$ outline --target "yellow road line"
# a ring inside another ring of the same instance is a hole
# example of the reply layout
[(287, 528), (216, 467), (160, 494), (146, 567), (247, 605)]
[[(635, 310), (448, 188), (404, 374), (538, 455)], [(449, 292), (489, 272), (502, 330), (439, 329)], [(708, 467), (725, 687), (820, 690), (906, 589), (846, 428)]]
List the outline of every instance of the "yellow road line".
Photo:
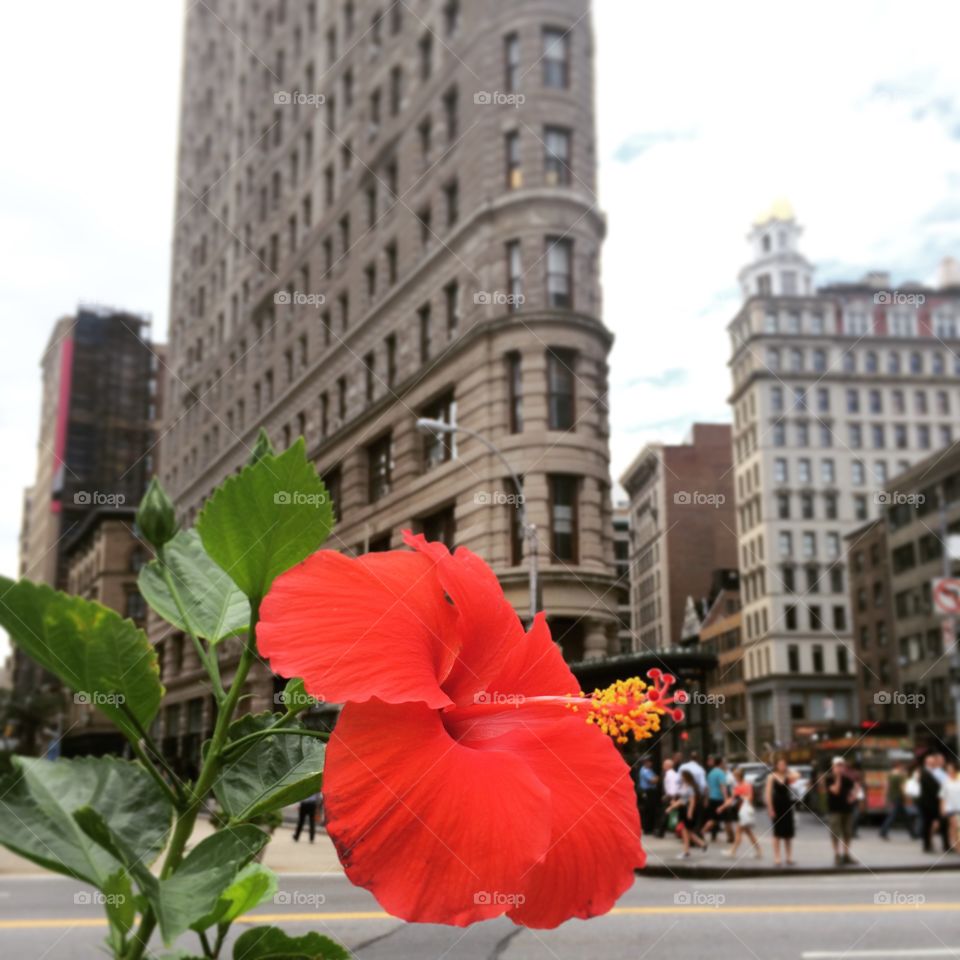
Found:
[[(869, 904), (865, 903), (845, 904), (774, 904), (731, 906), (677, 905), (612, 908), (608, 915), (621, 916), (691, 915), (696, 914), (716, 915), (852, 913), (893, 912), (960, 912), (960, 902), (928, 902), (915, 904)], [(366, 920), (396, 919), (384, 911), (343, 911), (271, 913), (248, 914), (239, 918), (237, 922), (247, 924), (289, 922)], [(106, 918), (48, 918), (0, 920), (0, 930), (20, 929), (95, 928), (106, 926)]]

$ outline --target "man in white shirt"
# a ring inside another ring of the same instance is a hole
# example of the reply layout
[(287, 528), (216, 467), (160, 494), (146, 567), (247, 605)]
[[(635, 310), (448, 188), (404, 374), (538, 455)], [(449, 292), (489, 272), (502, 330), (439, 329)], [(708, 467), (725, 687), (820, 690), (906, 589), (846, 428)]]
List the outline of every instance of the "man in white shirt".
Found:
[(707, 787), (706, 774), (704, 767), (699, 762), (698, 752), (693, 751), (686, 762), (680, 765), (679, 770), (681, 775), (685, 770), (691, 773), (701, 794), (705, 792)]
[(664, 759), (662, 768), (663, 801), (661, 805), (657, 826), (657, 836), (664, 837), (667, 816), (666, 811), (672, 801), (679, 795), (681, 784), (681, 777), (679, 772), (675, 767), (674, 761), (670, 759)]

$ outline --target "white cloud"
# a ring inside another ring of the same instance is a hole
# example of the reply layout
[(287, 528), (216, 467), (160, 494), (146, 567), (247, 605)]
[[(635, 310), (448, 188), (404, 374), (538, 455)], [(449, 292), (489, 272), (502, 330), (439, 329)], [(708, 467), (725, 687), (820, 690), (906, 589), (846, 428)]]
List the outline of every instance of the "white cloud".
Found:
[[(735, 278), (747, 255), (745, 235), (753, 218), (777, 197), (788, 196), (805, 228), (805, 252), (815, 263), (830, 264), (829, 276), (854, 278), (871, 266), (890, 269), (897, 278), (931, 279), (940, 256), (960, 253), (960, 97), (960, 60), (955, 53), (959, 9), (949, 2), (912, 4), (815, 2), (798, 9), (768, 2), (643, 4), (596, 0), (600, 192), (610, 223), (603, 263), (606, 322), (616, 334), (611, 383), (613, 473), (616, 478), (645, 441), (679, 441), (694, 419), (727, 419), (728, 343), (725, 328), (740, 304)], [(687, 371), (685, 382), (658, 388), (639, 382), (672, 367)]]

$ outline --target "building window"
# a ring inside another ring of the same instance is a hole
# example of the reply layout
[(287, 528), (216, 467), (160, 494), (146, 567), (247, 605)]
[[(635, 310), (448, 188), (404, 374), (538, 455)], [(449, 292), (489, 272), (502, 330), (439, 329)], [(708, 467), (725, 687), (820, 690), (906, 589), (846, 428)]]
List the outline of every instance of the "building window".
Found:
[[(456, 457), (456, 433), (441, 431), (432, 431), (423, 435), (423, 470), (429, 470)], [(423, 408), (420, 413), (421, 417), (452, 425), (456, 425), (456, 403), (453, 392), (449, 391)]]
[(849, 652), (846, 646), (841, 645), (836, 648), (837, 660), (837, 669), (838, 673), (845, 674), (849, 672)]
[[(506, 505), (509, 515), (509, 526), (511, 561), (511, 565), (518, 566), (523, 563), (525, 531), (523, 527), (523, 509), (521, 503), (508, 501)], [(512, 478), (507, 478), (503, 481), (504, 488), (515, 492)], [(522, 486), (525, 479), (521, 476), (518, 478)]]
[(341, 471), (339, 467), (335, 467), (326, 472), (321, 478), (330, 500), (333, 513), (334, 520), (338, 522), (341, 518), (341, 500), (342, 484), (341, 480), (342, 476)]
[(506, 243), (506, 254), (508, 301), (507, 305), (509, 313), (517, 311), (523, 303), (523, 282), (521, 252), (521, 245), (519, 240), (514, 240)]
[(454, 226), (459, 218), (459, 182), (455, 179), (446, 184), (443, 189), (445, 201), (446, 215), (446, 223), (448, 228)]
[(549, 430), (572, 430), (575, 424), (575, 398), (574, 367), (577, 355), (572, 350), (548, 350), (547, 357), (548, 422)]
[(821, 675), (824, 671), (824, 659), (823, 646), (820, 644), (814, 644), (812, 647), (812, 652), (813, 672)]
[(444, 24), (446, 35), (451, 36), (458, 31), (460, 24), (460, 19), (461, 13), (459, 0), (448, 0), (443, 9)]
[(134, 591), (127, 594), (125, 616), (136, 622), (141, 621), (146, 617), (146, 605), (143, 596), (138, 592)]
[(431, 353), (431, 307), (428, 302), (419, 308), (418, 313), (419, 344), (420, 350), (420, 359), (421, 363), (425, 363), (429, 361)]
[(799, 651), (799, 647), (795, 644), (788, 644), (788, 669), (790, 673), (800, 673)]
[(546, 254), (547, 262), (546, 272), (547, 306), (555, 308), (568, 309), (572, 308), (572, 278), (571, 274), (572, 256), (572, 241), (566, 238), (548, 237)]
[(566, 89), (569, 85), (569, 37), (566, 31), (556, 28), (549, 27), (542, 30), (542, 42), (543, 82), (546, 87), (558, 89)]
[(571, 179), (571, 132), (565, 128), (548, 126), (544, 128), (544, 175), (546, 186), (569, 186)]
[(794, 631), (798, 629), (798, 617), (796, 605), (787, 605), (785, 608), (785, 625), (787, 630)]
[(522, 361), (520, 352), (511, 352), (506, 355), (508, 386), (508, 398), (510, 433), (516, 433), (522, 432), (523, 426)]
[(396, 382), (397, 369), (396, 367), (397, 341), (396, 334), (389, 334), (384, 340), (386, 356), (386, 381), (388, 388), (392, 388)]
[(396, 65), (390, 72), (389, 104), (391, 116), (396, 117), (400, 112), (402, 108), (403, 86), (403, 76), (402, 67)]
[(550, 501), (551, 551), (554, 559), (574, 563), (578, 563), (578, 499), (579, 477), (567, 475), (552, 475), (548, 477)]
[(517, 92), (520, 78), (520, 41), (518, 33), (511, 33), (504, 38), (504, 61), (505, 71), (504, 80), (506, 92)]
[(365, 355), (364, 359), (365, 373), (365, 397), (368, 404), (373, 402), (375, 395), (375, 353), (372, 351)]
[(418, 45), (420, 64), (420, 72), (421, 80), (425, 81), (429, 79), (432, 73), (433, 67), (433, 35), (428, 31), (421, 38)]
[(390, 493), (393, 467), (392, 435), (388, 433), (367, 447), (368, 467), (368, 494), (370, 503), (374, 503)]
[(460, 306), (459, 287), (458, 282), (454, 280), (444, 287), (444, 294), (446, 317), (447, 331), (448, 339), (453, 339), (458, 333), (460, 322)]
[(443, 104), (447, 143), (452, 144), (455, 140), (459, 131), (459, 115), (458, 111), (459, 97), (458, 87), (454, 86), (449, 89), (444, 95), (443, 100)]
[(507, 133), (504, 138), (505, 150), (505, 161), (506, 189), (511, 190), (521, 188), (523, 181), (520, 148), (520, 137), (519, 132), (514, 130)]
[(418, 220), (420, 241), (422, 249), (426, 250), (430, 245), (432, 237), (432, 215), (430, 207), (427, 206), (420, 209), (416, 215)]
[(427, 540), (443, 543), (448, 549), (453, 550), (456, 544), (456, 525), (454, 507), (451, 505), (430, 515), (420, 518), (415, 525)]

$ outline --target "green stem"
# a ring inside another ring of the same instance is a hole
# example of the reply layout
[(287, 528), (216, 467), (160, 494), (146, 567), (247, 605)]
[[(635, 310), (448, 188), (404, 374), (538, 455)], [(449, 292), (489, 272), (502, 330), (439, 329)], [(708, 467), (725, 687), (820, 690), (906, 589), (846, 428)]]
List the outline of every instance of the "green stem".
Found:
[(210, 958), (215, 958), (216, 954), (213, 952), (205, 931), (200, 931), (199, 936), (204, 952), (204, 956)]
[(207, 650), (204, 646), (192, 624), (175, 584), (171, 571), (166, 562), (163, 546), (157, 550), (157, 558), (163, 579), (172, 597), (186, 632), (193, 644), (200, 660), (210, 677), (218, 704), (223, 702), (225, 695), (220, 676), (218, 659), (214, 649)]
[(251, 741), (264, 737), (275, 735), (290, 735), (312, 737), (328, 741), (330, 735), (326, 732), (307, 729), (290, 729), (277, 725), (272, 726), (262, 730), (253, 732), (227, 744), (223, 751), (223, 757), (231, 756), (234, 751)]
[[(260, 602), (259, 598), (250, 600), (250, 621), (247, 635), (234, 678), (219, 709), (214, 731), (199, 774), (186, 807), (181, 809), (160, 874), (161, 879), (168, 877), (180, 864), (187, 844), (193, 832), (202, 803), (212, 786), (219, 768), (221, 754), (235, 709), (243, 691), (244, 683), (255, 658), (256, 636)], [(153, 909), (147, 908), (143, 915), (131, 950), (125, 960), (142, 960), (157, 921)]]
[(178, 808), (181, 803), (182, 799), (180, 794), (169, 785), (162, 775), (160, 771), (150, 759), (140, 744), (130, 741), (133, 752), (147, 771), (156, 781), (173, 805)]
[[(140, 743), (132, 738), (127, 738), (134, 752), (150, 773), (172, 793), (171, 798), (174, 804), (179, 807), (183, 801), (183, 796), (180, 779), (169, 765), (153, 739), (127, 704), (125, 702), (120, 705), (121, 709), (138, 732), (140, 738), (151, 752), (152, 757), (145, 752)], [(171, 788), (156, 768), (154, 760), (159, 764), (175, 784), (175, 788)]]

